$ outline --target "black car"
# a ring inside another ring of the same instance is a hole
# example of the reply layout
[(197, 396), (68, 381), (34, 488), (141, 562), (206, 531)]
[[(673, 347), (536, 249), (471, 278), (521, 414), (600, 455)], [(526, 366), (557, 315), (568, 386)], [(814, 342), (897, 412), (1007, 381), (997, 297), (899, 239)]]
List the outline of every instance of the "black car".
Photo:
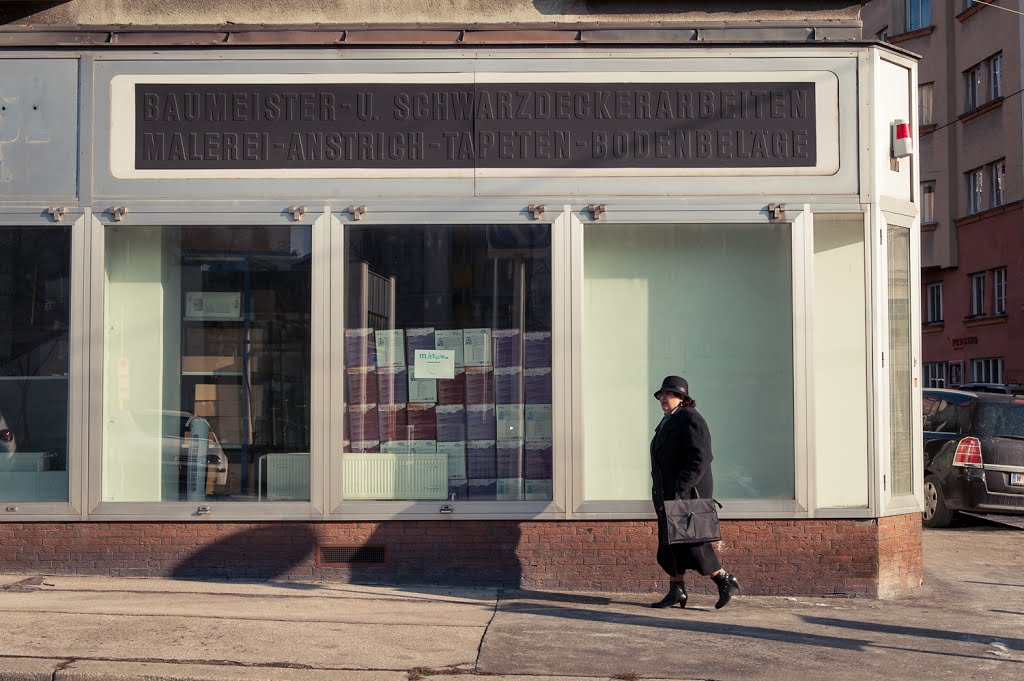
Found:
[(1016, 514), (1024, 515), (1024, 396), (940, 389), (925, 389), (923, 397), (925, 475), (923, 524), (928, 527), (943, 527), (949, 525), (956, 511), (965, 511), (973, 513)]

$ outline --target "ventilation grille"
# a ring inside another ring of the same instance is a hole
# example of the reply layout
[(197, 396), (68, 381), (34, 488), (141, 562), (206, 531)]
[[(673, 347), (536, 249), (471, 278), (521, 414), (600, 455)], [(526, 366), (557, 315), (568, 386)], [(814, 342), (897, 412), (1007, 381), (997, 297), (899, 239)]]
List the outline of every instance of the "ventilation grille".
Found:
[(318, 566), (331, 567), (359, 567), (384, 565), (386, 561), (386, 552), (384, 546), (341, 546), (319, 545), (317, 562)]

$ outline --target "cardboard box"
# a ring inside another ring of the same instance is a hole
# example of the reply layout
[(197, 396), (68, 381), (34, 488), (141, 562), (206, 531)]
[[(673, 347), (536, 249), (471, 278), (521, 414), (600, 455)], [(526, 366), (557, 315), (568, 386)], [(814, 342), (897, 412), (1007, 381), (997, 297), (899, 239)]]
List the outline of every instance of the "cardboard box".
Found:
[(492, 331), (493, 347), (493, 366), (498, 367), (522, 366), (521, 335), (519, 329), (504, 329)]
[(433, 327), (425, 328), (410, 328), (405, 330), (405, 335), (406, 345), (405, 349), (406, 355), (406, 365), (412, 365), (415, 360), (415, 351), (420, 350), (435, 349), (435, 336)]
[(498, 478), (519, 478), (523, 477), (524, 469), (524, 449), (522, 441), (498, 441), (496, 449), (496, 474)]
[[(377, 404), (379, 439), (383, 442), (400, 440), (408, 441), (407, 404)], [(365, 437), (361, 439), (370, 439)]]
[(182, 371), (188, 373), (205, 373), (235, 371), (241, 371), (241, 357), (237, 356), (218, 356), (196, 355), (187, 355), (182, 357)]
[(379, 417), (376, 403), (367, 405), (349, 405), (347, 422), (349, 438), (352, 441), (379, 441)]
[(364, 367), (375, 367), (375, 350), (373, 328), (359, 328), (357, 329), (346, 329), (344, 344), (345, 364), (347, 368)]
[(524, 366), (527, 368), (552, 367), (552, 338), (550, 332), (528, 332), (524, 334)]
[(467, 405), (466, 410), (466, 437), (470, 440), (492, 440), (496, 439), (495, 409), (493, 405)]
[(378, 404), (403, 404), (408, 402), (408, 387), (407, 370), (403, 367), (381, 367), (376, 370)]
[(553, 453), (552, 442), (526, 442), (524, 450), (524, 477), (528, 479), (543, 480), (551, 480), (553, 471)]
[(466, 368), (465, 381), (466, 405), (494, 404), (493, 379), (493, 372), (490, 368), (474, 367)]
[(552, 372), (550, 367), (526, 369), (523, 373), (523, 396), (526, 404), (549, 404), (553, 403), (552, 394)]
[(210, 428), (216, 435), (219, 441), (223, 444), (239, 444), (243, 443), (242, 420), (240, 417), (211, 417), (206, 419), (210, 423)]
[(419, 404), (409, 403), (407, 407), (407, 418), (410, 439), (436, 441), (438, 437), (436, 411), (433, 404)]
[(479, 329), (463, 329), (463, 361), (466, 367), (491, 367), (491, 344), (490, 329), (481, 328)]
[(456, 368), (464, 368), (464, 339), (463, 332), (460, 328), (459, 330), (435, 330), (434, 334), (435, 342), (435, 348), (439, 350), (446, 350), (455, 352), (454, 364)]
[(437, 440), (447, 442), (463, 442), (466, 438), (466, 430), (465, 407), (459, 403), (458, 405), (439, 405), (435, 407)]
[(524, 437), (524, 423), (523, 406), (516, 404), (510, 404), (508, 405), (498, 405), (495, 409), (495, 424), (496, 436), (498, 440), (518, 440)]
[(466, 374), (464, 368), (456, 368), (454, 379), (437, 379), (437, 403), (446, 405), (453, 404), (462, 405), (466, 403)]
[(552, 404), (542, 405), (527, 404), (525, 407), (525, 416), (524, 433), (527, 441), (550, 441), (553, 436), (553, 427)]
[(356, 367), (347, 369), (346, 374), (348, 403), (353, 404), (365, 404), (378, 403), (378, 381), (373, 367)]
[(501, 367), (494, 369), (493, 381), (494, 387), (494, 400), (496, 404), (514, 405), (523, 403), (523, 375), (521, 367)]
[(495, 441), (490, 440), (470, 441), (466, 443), (466, 466), (468, 478), (487, 478), (492, 479), (496, 477), (496, 452)]
[(241, 402), (241, 386), (237, 385), (213, 384), (197, 384), (195, 388), (195, 401), (232, 401)]
[(553, 497), (553, 487), (551, 479), (535, 480), (528, 479), (524, 481), (524, 499), (532, 501), (551, 501)]
[(211, 401), (196, 401), (193, 412), (196, 416), (207, 417), (215, 417), (219, 416), (232, 417), (240, 417), (242, 414), (242, 405), (240, 401), (234, 400), (215, 400)]
[(448, 459), (448, 476), (449, 482), (464, 482), (467, 476), (466, 463), (466, 447), (465, 442), (437, 442), (437, 453), (447, 455)]
[(495, 494), (497, 500), (502, 501), (516, 501), (523, 500), (524, 493), (523, 486), (523, 480), (520, 478), (497, 478)]

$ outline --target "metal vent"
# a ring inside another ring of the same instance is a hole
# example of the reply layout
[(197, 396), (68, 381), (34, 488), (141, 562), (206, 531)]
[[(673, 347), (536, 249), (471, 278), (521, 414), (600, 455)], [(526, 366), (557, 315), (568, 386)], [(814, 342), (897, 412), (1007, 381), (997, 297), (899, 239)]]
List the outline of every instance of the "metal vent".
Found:
[(351, 566), (355, 567), (383, 565), (386, 561), (386, 552), (384, 546), (369, 546), (365, 545), (355, 546), (319, 545), (317, 565), (328, 567), (338, 567)]

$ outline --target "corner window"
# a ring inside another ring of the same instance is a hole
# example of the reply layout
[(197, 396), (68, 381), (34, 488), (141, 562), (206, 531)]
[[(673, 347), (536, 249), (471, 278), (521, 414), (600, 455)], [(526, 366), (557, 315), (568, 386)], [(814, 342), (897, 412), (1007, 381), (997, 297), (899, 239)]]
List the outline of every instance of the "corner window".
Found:
[(906, 0), (906, 30), (911, 31), (923, 28), (929, 26), (931, 21), (930, 14), (930, 0)]
[(442, 499), (478, 501), (550, 501), (552, 497), (552, 292), (551, 225), (443, 225), (347, 226), (345, 232), (346, 265), (344, 354), (346, 367), (344, 417), (343, 498), (347, 500), (397, 500)]
[(993, 302), (993, 313), (996, 315), (1005, 315), (1007, 311), (1006, 306), (1007, 284), (1007, 268), (1000, 268), (993, 270), (993, 291), (994, 295)]
[(56, 502), (68, 500), (69, 349), (71, 228), (59, 227), (0, 227), (0, 316), (5, 320), (0, 335), (0, 501), (23, 502)]
[(983, 316), (985, 313), (985, 287), (986, 273), (983, 272), (971, 275), (971, 317)]
[(925, 83), (919, 85), (918, 100), (919, 113), (918, 126), (926, 126), (934, 123), (933, 112), (934, 83)]
[(309, 500), (310, 487), (311, 227), (111, 227), (105, 234), (105, 356), (102, 496), (105, 501), (160, 502)]
[(979, 358), (972, 360), (971, 364), (972, 372), (972, 381), (982, 383), (1003, 383), (1003, 358)]
[(935, 223), (935, 192), (936, 186), (934, 181), (930, 181), (921, 183), (921, 224)]
[(943, 322), (943, 284), (941, 283), (927, 285), (927, 299), (926, 322), (930, 324)]

